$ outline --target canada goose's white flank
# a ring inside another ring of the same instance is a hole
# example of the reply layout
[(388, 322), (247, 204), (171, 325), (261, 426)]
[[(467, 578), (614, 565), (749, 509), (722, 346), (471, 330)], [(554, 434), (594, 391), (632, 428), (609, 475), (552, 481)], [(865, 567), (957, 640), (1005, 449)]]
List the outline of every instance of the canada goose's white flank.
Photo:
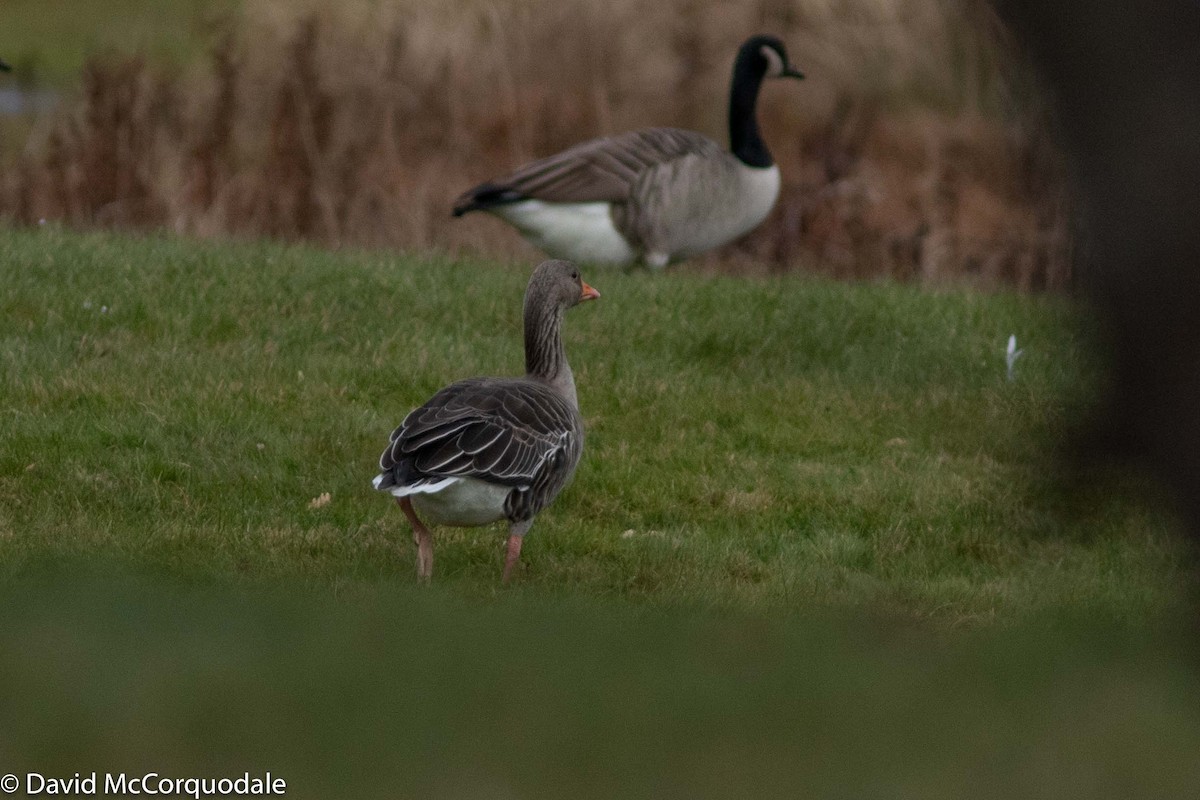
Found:
[(527, 165), (506, 176), (474, 187), (459, 197), (454, 206), (455, 217), (477, 210), (490, 212), (514, 226), (527, 240), (553, 257), (598, 264), (623, 265), (639, 261), (656, 268), (727, 243), (752, 230), (766, 218), (779, 195), (780, 173), (759, 133), (755, 111), (762, 80), (780, 77), (802, 78), (802, 74), (790, 65), (783, 43), (773, 36), (754, 36), (742, 45), (734, 62), (729, 105), (730, 151), (699, 133), (671, 128), (652, 128), (589, 141)]
[(584, 434), (573, 376), (565, 355), (560, 330), (565, 310), (583, 301), (598, 298), (600, 294), (581, 280), (578, 269), (567, 261), (546, 261), (533, 272), (524, 297), (526, 375), (521, 378), (473, 378), (450, 384), (408, 415), (394, 432), (380, 459), (380, 474), (372, 481), (375, 489), (393, 494), (411, 524), (418, 551), (418, 577), (428, 580), (432, 573), (432, 535), (418, 514), (433, 524), (474, 527), (507, 518), (510, 534), (502, 580), (507, 582), (519, 558), (523, 537), (536, 517), (570, 481), (582, 452)]

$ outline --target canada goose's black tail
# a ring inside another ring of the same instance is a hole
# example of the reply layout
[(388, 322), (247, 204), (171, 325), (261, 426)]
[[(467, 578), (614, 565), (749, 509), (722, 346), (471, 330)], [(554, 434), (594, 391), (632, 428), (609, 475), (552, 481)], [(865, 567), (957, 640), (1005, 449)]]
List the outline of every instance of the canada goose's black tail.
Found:
[(473, 188), (461, 195), (455, 202), (452, 216), (459, 217), (472, 211), (483, 210), (496, 206), (520, 201), (527, 198), (518, 191), (511, 187), (489, 183), (484, 183)]

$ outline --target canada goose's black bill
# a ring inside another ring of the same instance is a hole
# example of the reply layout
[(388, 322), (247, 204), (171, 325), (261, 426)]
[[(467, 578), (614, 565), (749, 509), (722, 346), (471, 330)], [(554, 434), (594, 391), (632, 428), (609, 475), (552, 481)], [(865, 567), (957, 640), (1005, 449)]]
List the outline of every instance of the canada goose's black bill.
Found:
[(804, 73), (797, 69), (789, 66), (785, 68), (779, 77), (784, 77), (798, 79), (804, 79), (805, 77)]

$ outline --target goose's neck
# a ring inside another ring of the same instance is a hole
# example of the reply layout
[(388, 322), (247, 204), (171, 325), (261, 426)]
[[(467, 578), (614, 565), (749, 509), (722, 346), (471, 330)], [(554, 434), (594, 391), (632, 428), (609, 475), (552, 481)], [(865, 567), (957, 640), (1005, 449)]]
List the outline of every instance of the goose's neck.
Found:
[(763, 168), (772, 166), (774, 162), (759, 132), (756, 115), (756, 103), (766, 68), (762, 60), (739, 56), (734, 66), (731, 88), (729, 111), (730, 146), (732, 153), (747, 166)]
[(535, 303), (527, 303), (524, 316), (525, 342), (525, 357), (527, 377), (547, 382), (577, 407), (577, 399), (573, 375), (567, 360), (561, 334), (564, 309), (560, 306), (551, 308)]

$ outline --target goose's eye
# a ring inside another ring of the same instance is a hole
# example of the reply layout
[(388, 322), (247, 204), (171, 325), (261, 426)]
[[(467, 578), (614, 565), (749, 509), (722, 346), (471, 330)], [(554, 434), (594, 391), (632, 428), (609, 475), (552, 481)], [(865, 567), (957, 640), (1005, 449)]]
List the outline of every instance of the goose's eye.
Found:
[(578, 279), (579, 277), (578, 273), (577, 272), (573, 272), (571, 276), (573, 280), (574, 279)]

